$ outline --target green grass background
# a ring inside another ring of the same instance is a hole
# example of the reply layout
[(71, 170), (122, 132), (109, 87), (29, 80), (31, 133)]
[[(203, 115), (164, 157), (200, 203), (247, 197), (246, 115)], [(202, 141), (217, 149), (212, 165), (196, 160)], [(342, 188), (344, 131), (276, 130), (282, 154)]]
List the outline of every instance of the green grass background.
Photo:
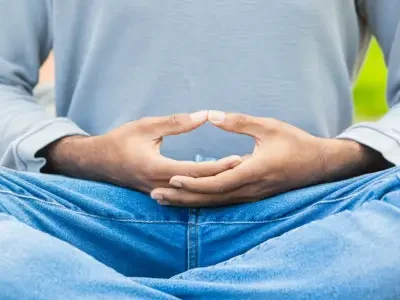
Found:
[(376, 120), (387, 111), (386, 96), (387, 71), (381, 51), (376, 41), (373, 41), (369, 50), (368, 56), (354, 87), (354, 95), (355, 117), (355, 121), (372, 120)]

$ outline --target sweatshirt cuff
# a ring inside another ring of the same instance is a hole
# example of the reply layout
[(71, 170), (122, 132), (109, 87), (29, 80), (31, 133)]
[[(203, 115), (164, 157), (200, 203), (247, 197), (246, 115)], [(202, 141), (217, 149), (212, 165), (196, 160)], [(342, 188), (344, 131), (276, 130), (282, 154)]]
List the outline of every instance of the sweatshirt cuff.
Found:
[(10, 149), (13, 155), (5, 155), (5, 167), (8, 165), (18, 170), (32, 172), (40, 172), (40, 169), (45, 165), (46, 161), (44, 158), (35, 157), (38, 151), (42, 149), (46, 146), (59, 139), (67, 136), (78, 135), (89, 135), (74, 123), (70, 120), (66, 118), (57, 118), (57, 119), (43, 123), (39, 126), (28, 132), (19, 138), (11, 145)]
[(399, 138), (395, 136), (375, 128), (373, 128), (363, 125), (356, 125), (351, 127), (338, 136), (336, 137), (339, 139), (348, 139), (353, 140), (369, 147), (381, 153), (385, 159), (397, 166), (400, 166), (400, 135)]

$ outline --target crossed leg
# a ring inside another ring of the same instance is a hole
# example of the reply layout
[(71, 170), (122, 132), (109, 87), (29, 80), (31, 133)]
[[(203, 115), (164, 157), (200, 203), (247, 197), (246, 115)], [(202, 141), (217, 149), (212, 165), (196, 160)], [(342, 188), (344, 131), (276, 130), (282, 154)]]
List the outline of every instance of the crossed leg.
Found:
[[(87, 232), (78, 239), (69, 238), (76, 231), (68, 229), (65, 222), (56, 221), (57, 214), (49, 210), (43, 213), (43, 207), (35, 207), (32, 202), (26, 203), (27, 197), (43, 200), (45, 205), (88, 217), (104, 218), (108, 222), (113, 219), (128, 221), (125, 192), (112, 190), (110, 194), (120, 194), (118, 205), (114, 203), (111, 217), (106, 207), (96, 210), (98, 202), (88, 207), (87, 198), (71, 204), (61, 197), (66, 190), (60, 189), (60, 180), (65, 181), (62, 186), (69, 190), (68, 179), (50, 179), (47, 188), (49, 194), (37, 189), (43, 178), (3, 170), (0, 198), (0, 246), (2, 253), (0, 260), (0, 295), (5, 298), (61, 299), (66, 297), (84, 299), (128, 299), (221, 298), (250, 298), (329, 299), (334, 298), (369, 299), (397, 299), (400, 294), (398, 282), (400, 278), (400, 241), (397, 237), (400, 230), (400, 169), (392, 169), (379, 174), (369, 175), (343, 183), (341, 188), (347, 190), (340, 197), (340, 201), (323, 202), (337, 204), (314, 218), (317, 200), (292, 214), (285, 214), (273, 219), (273, 223), (289, 222), (291, 229), (285, 233), (278, 233), (243, 254), (233, 257), (226, 257), (227, 261), (183, 272), (168, 279), (164, 274), (176, 272), (183, 268), (178, 264), (186, 259), (185, 254), (173, 253), (176, 249), (185, 245), (186, 241), (177, 243), (179, 227), (172, 229), (172, 236), (167, 236), (171, 225), (184, 226), (186, 214), (185, 210), (168, 208), (168, 213), (157, 206), (151, 210), (152, 216), (148, 216), (149, 211), (134, 212), (135, 221), (168, 221), (168, 226), (161, 225), (153, 229), (149, 236), (166, 236), (156, 248), (161, 250), (162, 262), (146, 258), (145, 250), (158, 252), (146, 247), (152, 243), (144, 241), (145, 247), (130, 248), (128, 252), (138, 250), (143, 256), (128, 256), (139, 261), (129, 263), (130, 267), (138, 263), (138, 276), (150, 274), (141, 270), (146, 267), (163, 269), (163, 265), (169, 266), (154, 277), (164, 278), (135, 277), (129, 278), (129, 269), (120, 266), (123, 259), (110, 250), (101, 253), (110, 255), (110, 260), (87, 247), (92, 243), (94, 248), (120, 247), (120, 235), (129, 234), (130, 230), (119, 232), (115, 224), (82, 221)], [(96, 228), (94, 236), (101, 234), (101, 228), (105, 229), (107, 235), (113, 233), (111, 240), (105, 247), (100, 237), (96, 244), (90, 234), (91, 243), (76, 242), (92, 231), (89, 225)], [(243, 241), (228, 230), (233, 248), (238, 247)], [(223, 213), (224, 209), (204, 212), (205, 218)], [(372, 188), (367, 190), (357, 182), (368, 181)], [(350, 206), (343, 206), (343, 200), (354, 199)], [(134, 234), (140, 237), (145, 229), (133, 230)], [(90, 192), (107, 199), (98, 189)], [(153, 262), (150, 266), (140, 264), (141, 260)], [(74, 180), (74, 193), (81, 195)], [(335, 200), (335, 194), (330, 193), (329, 200)], [(143, 244), (140, 239), (132, 240), (136, 244)], [(86, 195), (91, 202), (97, 197)], [(16, 184), (23, 178), (23, 186)], [(271, 223), (260, 223), (260, 228)], [(169, 248), (168, 243), (174, 244), (174, 248)], [(57, 215), (65, 219), (68, 215)], [(36, 217), (39, 209), (41, 218)], [(207, 221), (201, 225), (207, 228)], [(250, 208), (250, 204), (240, 208)], [(322, 193), (329, 187), (324, 186)]]

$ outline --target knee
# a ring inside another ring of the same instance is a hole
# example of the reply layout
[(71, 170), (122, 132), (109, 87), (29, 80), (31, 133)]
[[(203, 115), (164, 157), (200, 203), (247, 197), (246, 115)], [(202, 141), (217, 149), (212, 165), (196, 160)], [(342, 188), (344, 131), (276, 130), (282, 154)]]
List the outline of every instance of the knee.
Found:
[[(357, 266), (339, 271), (336, 272), (327, 277), (322, 276), (322, 280), (319, 285), (316, 281), (315, 285), (321, 288), (316, 294), (325, 293), (329, 291), (332, 293), (332, 298), (345, 299), (400, 299), (400, 287), (399, 283), (400, 275), (400, 257), (398, 254), (396, 259), (394, 256), (390, 263), (385, 262), (377, 257), (372, 261), (366, 263), (362, 262)], [(353, 260), (357, 261), (356, 256)]]
[[(31, 299), (36, 292), (47, 293), (53, 289), (53, 286), (61, 286), (62, 278), (68, 280), (68, 274), (81, 272), (82, 264), (80, 260), (75, 257), (77, 251), (71, 246), (46, 234), (32, 228), (20, 222), (13, 217), (0, 213), (0, 247), (1, 251), (0, 260), (0, 270), (2, 270), (0, 277), (0, 299)], [(49, 299), (55, 296), (48, 294)]]
[[(31, 276), (34, 274), (43, 274), (49, 271), (49, 265), (55, 262), (60, 266), (63, 262), (70, 266), (74, 266), (72, 256), (74, 252), (69, 248), (74, 248), (63, 242), (29, 226), (19, 221), (15, 218), (6, 214), (0, 213), (0, 247), (1, 251), (0, 262), (0, 270), (7, 270), (8, 278), (23, 278), (23, 273)], [(68, 247), (62, 247), (63, 244), (70, 246)], [(4, 279), (1, 275), (0, 280)]]

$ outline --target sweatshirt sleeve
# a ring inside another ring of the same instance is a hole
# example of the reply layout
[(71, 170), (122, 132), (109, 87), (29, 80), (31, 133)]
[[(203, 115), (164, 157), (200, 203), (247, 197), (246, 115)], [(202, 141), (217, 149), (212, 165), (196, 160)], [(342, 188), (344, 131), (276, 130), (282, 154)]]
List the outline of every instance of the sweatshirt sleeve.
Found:
[(400, 165), (400, 1), (388, 0), (363, 0), (363, 11), (370, 30), (377, 40), (384, 54), (386, 64), (388, 68), (388, 78), (387, 101), (390, 108), (389, 112), (379, 120), (375, 122), (369, 122), (359, 123), (354, 125), (337, 137), (351, 139), (368, 146), (380, 152), (387, 160), (396, 165)]
[(32, 92), (38, 81), (38, 72), (41, 65), (46, 59), (52, 47), (51, 12), (51, 0), (0, 0), (0, 131), (0, 166), (26, 171), (38, 172), (45, 163), (44, 159), (35, 157), (36, 153), (45, 146), (58, 139), (65, 136), (86, 133), (70, 120), (65, 118), (56, 118), (48, 116), (40, 105), (36, 104)]

